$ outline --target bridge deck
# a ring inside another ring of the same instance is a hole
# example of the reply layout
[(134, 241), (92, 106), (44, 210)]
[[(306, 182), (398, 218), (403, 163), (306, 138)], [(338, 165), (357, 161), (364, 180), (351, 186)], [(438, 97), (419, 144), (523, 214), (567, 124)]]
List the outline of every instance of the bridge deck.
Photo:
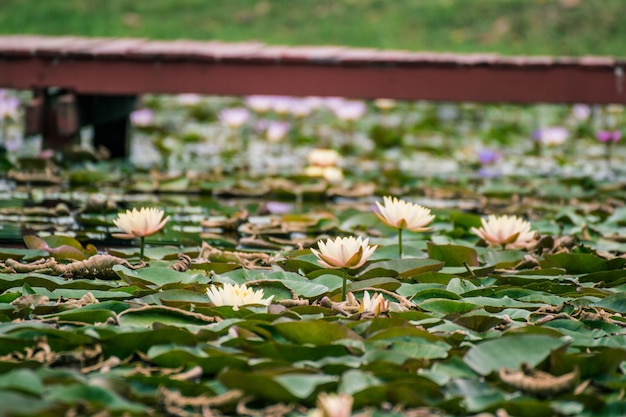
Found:
[(528, 103), (537, 102), (572, 103), (626, 103), (626, 91), (623, 73), (626, 60), (612, 57), (579, 57), (502, 56), (495, 54), (450, 54), (324, 46), (309, 47), (269, 46), (259, 42), (243, 43), (228, 43), (213, 41), (154, 41), (143, 39), (119, 39), (30, 36), (0, 36), (0, 87), (22, 89), (57, 86), (88, 94), (194, 93), (224, 95), (246, 95), (250, 94), (340, 96), (359, 98), (386, 98), (455, 101)]

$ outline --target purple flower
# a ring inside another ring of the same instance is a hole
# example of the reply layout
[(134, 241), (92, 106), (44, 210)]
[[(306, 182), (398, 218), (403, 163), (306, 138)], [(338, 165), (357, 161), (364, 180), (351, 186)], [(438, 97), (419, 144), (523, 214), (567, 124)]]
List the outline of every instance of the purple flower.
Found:
[(501, 160), (502, 156), (501, 152), (493, 149), (486, 148), (478, 151), (477, 155), (479, 162), (483, 165), (492, 165), (496, 163)]
[(621, 132), (617, 130), (613, 131), (609, 131), (603, 130), (597, 132), (596, 136), (599, 141), (603, 143), (618, 142), (621, 138)]
[(8, 95), (4, 90), (0, 90), (0, 120), (6, 119), (13, 118), (17, 115), (20, 103), (18, 98), (13, 96)]

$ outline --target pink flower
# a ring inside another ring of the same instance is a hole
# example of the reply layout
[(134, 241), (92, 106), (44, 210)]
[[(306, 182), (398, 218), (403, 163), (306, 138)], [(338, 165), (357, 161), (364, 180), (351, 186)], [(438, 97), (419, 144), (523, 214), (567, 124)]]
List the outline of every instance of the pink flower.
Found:
[(604, 143), (617, 142), (621, 139), (621, 132), (617, 130), (613, 131), (608, 131), (604, 130), (602, 131), (598, 131), (596, 135), (597, 138), (600, 142)]
[(227, 108), (229, 109), (224, 109), (219, 112), (218, 117), (219, 120), (230, 128), (234, 129), (238, 128), (247, 122), (250, 116), (249, 110), (245, 108)]
[(319, 250), (311, 249), (314, 255), (318, 258), (318, 262), (323, 266), (329, 268), (343, 268), (356, 269), (362, 266), (374, 252), (377, 247), (376, 245), (372, 246), (369, 245), (369, 238), (362, 239), (361, 237), (337, 237), (335, 240), (328, 239), (324, 242), (319, 240), (318, 245)]
[(142, 127), (151, 125), (153, 123), (154, 115), (153, 111), (144, 107), (143, 109), (139, 109), (132, 112), (130, 116), (133, 125)]

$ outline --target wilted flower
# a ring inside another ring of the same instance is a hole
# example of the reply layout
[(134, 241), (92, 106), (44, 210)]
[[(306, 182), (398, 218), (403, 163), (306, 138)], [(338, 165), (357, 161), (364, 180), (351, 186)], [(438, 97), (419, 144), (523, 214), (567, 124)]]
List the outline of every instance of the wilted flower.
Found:
[(134, 208), (123, 213), (118, 214), (118, 218), (113, 221), (116, 226), (121, 229), (124, 233), (115, 233), (111, 236), (123, 239), (130, 239), (139, 237), (141, 241), (140, 252), (141, 259), (143, 259), (144, 251), (144, 240), (146, 236), (150, 236), (160, 231), (165, 226), (170, 217), (163, 219), (164, 213), (162, 210), (155, 208), (146, 208), (144, 207), (138, 210)]
[(249, 110), (245, 108), (228, 108), (220, 111), (218, 115), (218, 119), (223, 123), (229, 127), (233, 129), (238, 128), (247, 122), (250, 116)]
[(333, 240), (328, 238), (326, 242), (320, 241), (318, 243), (319, 250), (311, 249), (312, 253), (318, 258), (318, 261), (322, 266), (333, 269), (344, 268), (342, 291), (342, 300), (345, 300), (346, 295), (347, 269), (355, 269), (361, 267), (369, 258), (374, 252), (377, 246), (369, 246), (369, 238), (362, 239), (361, 237), (338, 237)]
[(604, 130), (602, 131), (598, 131), (596, 135), (597, 138), (599, 142), (605, 143), (618, 142), (621, 138), (621, 132), (617, 130), (613, 131), (608, 131)]
[(568, 130), (564, 127), (560, 127), (549, 127), (538, 130), (534, 135), (537, 140), (541, 143), (546, 146), (555, 146), (562, 145), (567, 139), (569, 135)]
[(164, 211), (156, 208), (148, 208), (144, 207), (139, 209), (134, 208), (123, 213), (118, 214), (118, 218), (113, 221), (115, 225), (121, 229), (124, 233), (118, 233), (112, 235), (115, 237), (125, 239), (150, 236), (158, 232), (165, 226), (170, 217), (163, 219)]
[(359, 308), (359, 313), (366, 313), (368, 312), (373, 314), (377, 317), (381, 313), (385, 312), (389, 310), (389, 301), (384, 298), (382, 294), (376, 293), (370, 298), (369, 292), (365, 291), (362, 302)]
[(136, 126), (142, 127), (151, 125), (154, 119), (154, 115), (153, 111), (147, 108), (142, 108), (144, 109), (139, 109), (132, 112), (130, 116), (132, 124)]
[(531, 223), (516, 216), (503, 215), (501, 216), (491, 215), (486, 218), (481, 219), (482, 226), (477, 230), (474, 226), (469, 230), (480, 237), (490, 246), (500, 246), (510, 248), (526, 248), (531, 244), (535, 237), (535, 232), (531, 231)]
[(352, 413), (353, 402), (354, 400), (352, 396), (345, 393), (335, 394), (319, 393), (317, 400), (317, 408), (313, 410), (309, 413), (309, 417), (350, 417)]
[(318, 148), (312, 150), (308, 155), (307, 159), (309, 164), (310, 165), (322, 167), (331, 166), (335, 166), (339, 162), (340, 156), (338, 152), (332, 149), (326, 149)]
[(247, 288), (245, 284), (240, 285), (234, 284), (224, 283), (221, 288), (214, 286), (207, 290), (207, 294), (212, 303), (216, 306), (232, 306), (236, 312), (240, 306), (255, 304), (261, 304), (267, 306), (271, 303), (273, 296), (263, 299), (264, 293), (262, 289), (255, 291), (251, 288)]

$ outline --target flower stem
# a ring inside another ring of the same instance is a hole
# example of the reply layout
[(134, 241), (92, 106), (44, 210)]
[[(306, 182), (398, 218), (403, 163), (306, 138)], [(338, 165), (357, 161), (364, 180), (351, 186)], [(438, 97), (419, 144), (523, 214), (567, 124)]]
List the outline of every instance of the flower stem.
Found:
[(140, 261), (143, 261), (144, 257), (144, 248), (145, 238), (146, 237), (142, 236), (140, 238)]
[(346, 299), (347, 280), (347, 268), (344, 268), (343, 271), (343, 275), (342, 292), (342, 296), (341, 301), (345, 301)]
[(398, 231), (398, 245), (399, 259), (402, 259), (403, 248), (402, 243), (402, 228), (399, 228)]

